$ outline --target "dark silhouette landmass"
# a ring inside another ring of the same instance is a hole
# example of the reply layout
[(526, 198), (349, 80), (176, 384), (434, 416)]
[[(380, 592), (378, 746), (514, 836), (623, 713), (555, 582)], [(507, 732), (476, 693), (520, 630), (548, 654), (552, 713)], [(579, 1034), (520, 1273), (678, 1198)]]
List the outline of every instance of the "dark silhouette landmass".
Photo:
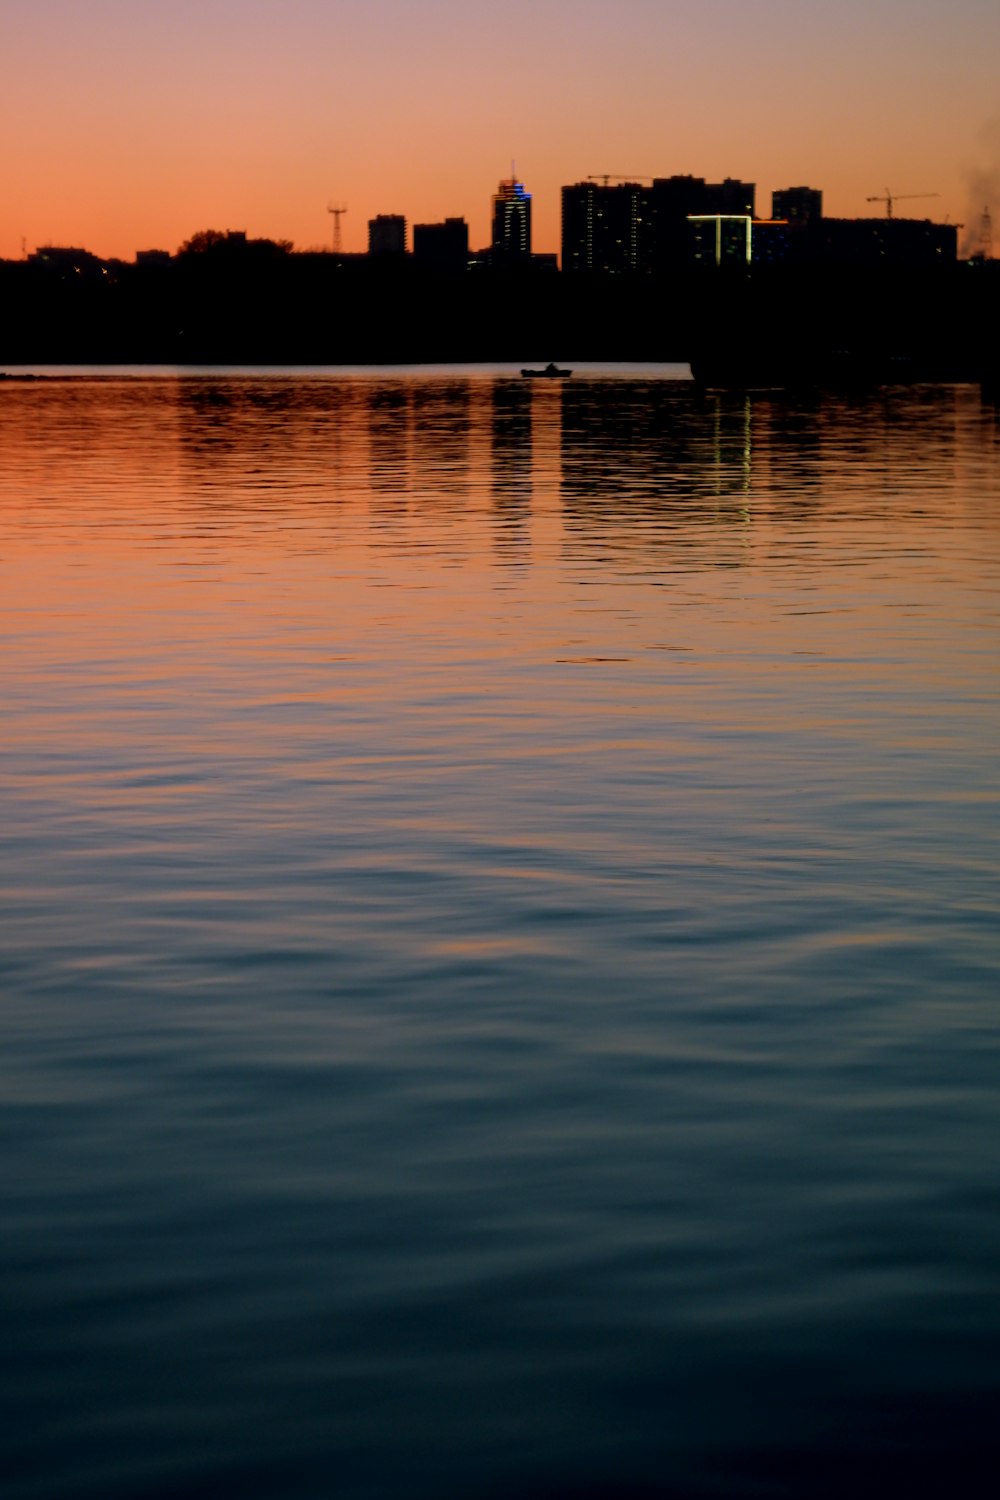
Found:
[(922, 265), (797, 262), (679, 266), (665, 273), (557, 272), (551, 257), (449, 270), (408, 256), (295, 253), (287, 243), (203, 230), (173, 255), (148, 251), (131, 262), (106, 262), (75, 248), (43, 250), (26, 260), (0, 262), (0, 367), (26, 363), (309, 364), (505, 361), (527, 362), (604, 360), (689, 362), (706, 379), (818, 379), (866, 372), (874, 378), (986, 378), (995, 370), (1000, 329), (1000, 262), (985, 260)]

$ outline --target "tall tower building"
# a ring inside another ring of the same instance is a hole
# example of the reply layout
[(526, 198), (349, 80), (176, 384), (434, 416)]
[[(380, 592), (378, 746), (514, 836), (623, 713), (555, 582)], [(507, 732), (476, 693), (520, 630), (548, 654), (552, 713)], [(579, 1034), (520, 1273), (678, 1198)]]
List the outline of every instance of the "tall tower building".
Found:
[(529, 259), (531, 254), (531, 196), (513, 174), (510, 179), (501, 180), (492, 201), (492, 232), (491, 247), (493, 260), (498, 263), (516, 262)]

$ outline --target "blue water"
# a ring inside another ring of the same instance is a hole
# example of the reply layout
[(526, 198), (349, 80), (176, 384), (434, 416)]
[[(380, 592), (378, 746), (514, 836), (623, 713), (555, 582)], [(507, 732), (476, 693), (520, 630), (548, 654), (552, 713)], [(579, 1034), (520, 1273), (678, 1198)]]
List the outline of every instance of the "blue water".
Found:
[(702, 395), (672, 371), (580, 372), (557, 390), (490, 372), (185, 374), (3, 382), (0, 398), (4, 754), (0, 781), (2, 1048), (4, 1500), (132, 1500), (217, 1494), (284, 1500), (973, 1494), (995, 1469), (1000, 1364), (1000, 971), (997, 741), (1000, 418), (974, 387), (921, 387), (818, 397)]

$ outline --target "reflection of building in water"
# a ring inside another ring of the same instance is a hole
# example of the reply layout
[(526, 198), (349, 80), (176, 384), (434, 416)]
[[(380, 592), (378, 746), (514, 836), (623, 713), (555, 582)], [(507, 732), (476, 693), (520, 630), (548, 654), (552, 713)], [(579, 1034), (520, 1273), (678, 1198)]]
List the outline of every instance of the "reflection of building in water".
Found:
[(368, 483), (373, 511), (385, 518), (405, 516), (411, 492), (412, 394), (410, 386), (403, 381), (389, 380), (376, 383), (368, 388), (367, 422), (368, 432)]
[(866, 524), (877, 521), (895, 529), (912, 498), (912, 445), (914, 429), (920, 429), (940, 479), (950, 490), (951, 500), (941, 491), (942, 516), (949, 504), (961, 505), (961, 497), (970, 493), (970, 477), (961, 472), (961, 457), (970, 453), (965, 443), (969, 389), (960, 385), (929, 383), (925, 386), (888, 388), (862, 395), (858, 390), (773, 399), (760, 392), (754, 403), (754, 510), (781, 527), (783, 538), (793, 538), (792, 523), (813, 522), (822, 508), (831, 524), (841, 524), (848, 516)]
[(362, 383), (304, 379), (205, 379), (181, 380), (177, 395), (179, 462), (182, 475), (190, 471), (214, 507), (238, 508), (266, 500), (268, 505), (291, 468), (327, 502), (348, 504), (356, 501), (360, 477), (365, 474), (367, 454), (367, 396)]
[(464, 379), (448, 379), (440, 381), (416, 381), (413, 387), (413, 490), (415, 505), (419, 508), (432, 507), (436, 518), (456, 513), (465, 515), (469, 501), (471, 381)]
[[(746, 393), (707, 398), (689, 383), (656, 380), (569, 384), (564, 392), (561, 455), (561, 491), (564, 533), (574, 544), (604, 548), (612, 541), (617, 552), (644, 554), (651, 548), (678, 550), (700, 545), (710, 524), (716, 532), (720, 522), (745, 529), (752, 473), (752, 403)], [(739, 551), (728, 561), (742, 561), (742, 537)]]
[(993, 382), (987, 381), (980, 386), (980, 399), (981, 413), (988, 428), (992, 429), (995, 437), (1000, 435), (1000, 381)]
[(797, 479), (790, 489), (801, 511), (811, 508), (816, 481), (816, 423), (814, 406), (807, 402), (801, 407), (767, 391), (733, 391), (706, 396), (706, 411), (712, 415), (715, 432), (716, 463), (720, 471), (733, 475), (738, 464), (742, 463), (748, 513), (757, 523), (766, 521), (772, 512), (775, 491), (788, 484), (790, 462), (794, 463)]
[(712, 450), (715, 486), (717, 495), (749, 495), (753, 454), (752, 431), (752, 407), (750, 393), (735, 391), (706, 397), (705, 406), (712, 419)]
[(526, 561), (531, 539), (530, 526), (533, 483), (533, 385), (528, 381), (497, 380), (492, 386), (492, 420), (491, 485), (494, 544), (497, 554), (507, 563)]

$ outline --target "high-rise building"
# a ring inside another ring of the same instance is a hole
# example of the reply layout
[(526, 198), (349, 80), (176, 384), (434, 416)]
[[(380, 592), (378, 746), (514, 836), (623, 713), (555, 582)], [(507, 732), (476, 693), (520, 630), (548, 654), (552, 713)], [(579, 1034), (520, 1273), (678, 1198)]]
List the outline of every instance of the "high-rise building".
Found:
[(491, 249), (492, 259), (497, 263), (514, 262), (528, 259), (531, 254), (531, 196), (513, 174), (510, 179), (501, 180), (492, 201), (492, 228)]
[(709, 186), (704, 178), (678, 174), (665, 178), (655, 178), (647, 192), (646, 226), (641, 247), (640, 264), (642, 270), (661, 273), (681, 270), (690, 264), (692, 253), (692, 239), (688, 216), (710, 212)]
[(368, 221), (368, 253), (372, 256), (403, 256), (406, 250), (406, 220), (404, 216), (393, 214), (381, 214)]
[(413, 249), (414, 261), (430, 269), (446, 271), (464, 271), (468, 268), (469, 252), (468, 226), (463, 217), (446, 218), (442, 223), (413, 225)]
[(639, 269), (646, 199), (645, 191), (639, 184), (626, 182), (613, 185), (593, 182), (582, 182), (562, 188), (562, 271), (579, 271), (621, 274)]
[(818, 220), (822, 218), (822, 191), (802, 186), (773, 191), (772, 196), (772, 219), (786, 219), (790, 226), (801, 227)]
[(707, 207), (704, 211), (712, 214), (755, 217), (755, 184), (744, 182), (738, 179), (726, 178), (720, 183), (714, 184), (710, 183), (706, 184)]

